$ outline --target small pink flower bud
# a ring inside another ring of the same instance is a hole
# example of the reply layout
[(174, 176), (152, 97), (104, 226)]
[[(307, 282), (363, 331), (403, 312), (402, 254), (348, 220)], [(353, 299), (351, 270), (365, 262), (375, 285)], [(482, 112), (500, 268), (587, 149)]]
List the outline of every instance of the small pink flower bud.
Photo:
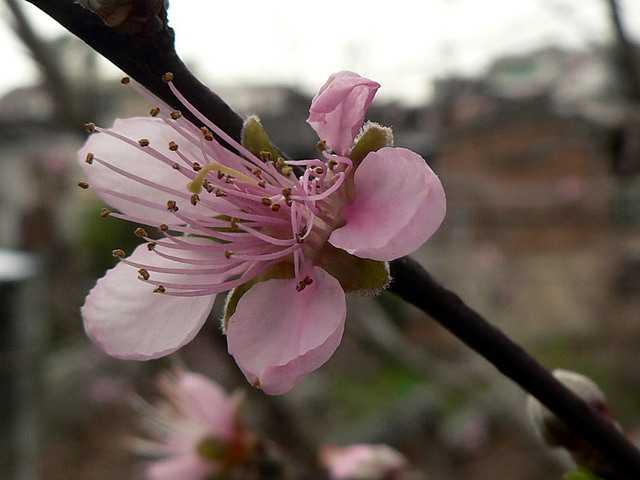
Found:
[(346, 447), (326, 446), (321, 453), (320, 462), (328, 469), (331, 480), (388, 480), (401, 478), (401, 474), (408, 469), (408, 463), (405, 457), (396, 450), (386, 445), (362, 444), (355, 444)]

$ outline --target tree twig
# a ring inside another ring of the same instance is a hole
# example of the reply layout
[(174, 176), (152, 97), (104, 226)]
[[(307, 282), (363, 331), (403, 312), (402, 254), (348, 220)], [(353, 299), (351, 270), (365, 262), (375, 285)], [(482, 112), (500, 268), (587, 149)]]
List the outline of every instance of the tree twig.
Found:
[(413, 259), (406, 257), (391, 262), (391, 274), (393, 278), (390, 289), (399, 296), (431, 316), (474, 350), (494, 365), (497, 369), (539, 400), (568, 425), (598, 450), (621, 472), (628, 476), (629, 480), (640, 478), (640, 451), (621, 434), (610, 421), (605, 419), (565, 387), (524, 350), (462, 301), (457, 295), (440, 285)]

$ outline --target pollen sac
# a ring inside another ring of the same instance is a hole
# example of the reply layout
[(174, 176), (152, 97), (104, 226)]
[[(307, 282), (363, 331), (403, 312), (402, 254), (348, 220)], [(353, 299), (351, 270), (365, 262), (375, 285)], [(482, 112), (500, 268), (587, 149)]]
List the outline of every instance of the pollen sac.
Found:
[(139, 274), (141, 279), (146, 280), (147, 280), (151, 277), (150, 276), (149, 272), (145, 269), (140, 268), (138, 271)]
[(146, 147), (150, 145), (150, 141), (148, 139), (142, 138), (144, 139), (140, 139), (138, 142), (141, 147)]

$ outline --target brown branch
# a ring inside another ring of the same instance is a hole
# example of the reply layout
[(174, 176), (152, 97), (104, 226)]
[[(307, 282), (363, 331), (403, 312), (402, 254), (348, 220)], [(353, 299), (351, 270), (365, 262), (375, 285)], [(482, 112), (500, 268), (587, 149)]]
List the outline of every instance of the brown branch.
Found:
[(607, 458), (610, 463), (631, 480), (640, 478), (640, 451), (621, 434), (613, 425), (565, 387), (524, 350), (462, 301), (457, 295), (439, 284), (413, 259), (406, 257), (391, 262), (391, 274), (393, 278), (390, 289), (400, 297), (424, 311), (494, 365), (497, 369), (539, 400), (575, 431), (590, 443)]
[[(186, 67), (175, 51), (173, 30), (168, 26), (166, 12), (162, 6), (156, 18), (151, 18), (148, 23), (133, 31), (125, 25), (115, 28), (105, 25), (99, 16), (75, 3), (75, 0), (27, 0), (46, 13), (153, 93), (168, 104), (175, 108), (182, 108), (162, 80), (162, 75), (168, 72), (175, 73), (174, 83), (179, 90), (188, 94), (189, 99), (196, 105), (203, 114), (235, 139), (239, 139), (242, 126), (242, 119), (218, 96), (201, 83)], [(185, 116), (191, 119), (197, 126), (201, 123), (187, 112), (183, 112)]]

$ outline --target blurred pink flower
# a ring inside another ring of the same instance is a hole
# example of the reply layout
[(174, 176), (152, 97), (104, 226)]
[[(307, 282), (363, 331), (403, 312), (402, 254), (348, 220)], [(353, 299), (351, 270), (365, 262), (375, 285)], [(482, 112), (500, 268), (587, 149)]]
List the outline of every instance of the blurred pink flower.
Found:
[(155, 407), (140, 400), (142, 414), (142, 427), (150, 437), (133, 439), (132, 447), (140, 453), (149, 456), (159, 457), (145, 465), (145, 479), (150, 480), (202, 480), (222, 471), (246, 458), (251, 449), (252, 439), (239, 421), (238, 412), (242, 397), (238, 395), (229, 396), (217, 383), (199, 374), (178, 370), (172, 375), (161, 377), (159, 388), (164, 397)]
[(325, 447), (321, 453), (321, 463), (328, 469), (331, 480), (392, 480), (400, 477), (402, 473), (408, 470), (409, 466), (405, 457), (395, 449), (383, 444), (356, 444), (345, 447), (337, 447), (333, 446)]
[[(298, 381), (328, 360), (341, 341), (346, 313), (345, 290), (380, 290), (389, 280), (382, 263), (413, 252), (437, 230), (445, 214), (445, 197), (439, 179), (418, 154), (402, 148), (381, 147), (353, 163), (346, 148), (354, 143), (377, 84), (348, 71), (333, 75), (312, 103), (310, 122), (331, 150), (323, 151), (324, 160), (292, 160), (258, 158), (198, 112), (169, 82), (176, 97), (206, 126), (201, 129), (165, 106), (151, 110), (155, 117), (118, 120), (108, 129), (89, 126), (98, 133), (91, 135), (78, 155), (87, 180), (79, 186), (92, 189), (119, 213), (104, 209), (103, 214), (158, 228), (162, 238), (155, 239), (139, 226), (135, 234), (147, 241), (128, 257), (120, 250), (113, 251), (121, 262), (98, 281), (81, 310), (89, 337), (105, 351), (118, 358), (143, 360), (165, 356), (190, 341), (206, 321), (217, 293), (231, 290), (224, 327), (230, 351), (249, 382), (270, 394), (285, 393)], [(383, 277), (375, 285), (366, 284), (376, 267)], [(220, 145), (214, 134), (226, 141), (237, 153)], [(303, 171), (296, 177), (295, 168)]]

